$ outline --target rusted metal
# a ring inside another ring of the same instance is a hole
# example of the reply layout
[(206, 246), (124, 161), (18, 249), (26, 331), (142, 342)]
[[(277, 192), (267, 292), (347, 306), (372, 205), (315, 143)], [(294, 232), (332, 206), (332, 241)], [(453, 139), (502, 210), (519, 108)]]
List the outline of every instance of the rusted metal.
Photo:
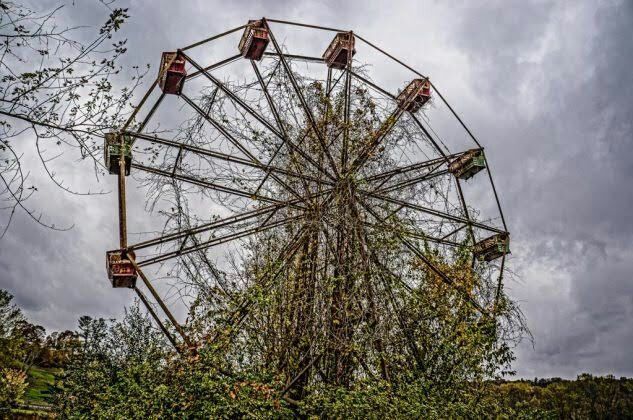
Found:
[[(288, 135), (279, 114), (261, 74), (255, 62), (251, 61), (252, 66), (257, 78), (266, 98), (268, 105), (272, 112), (279, 129), (283, 136), (282, 141), (277, 147), (269, 161), (268, 166), (272, 164), (284, 145), (288, 147), (293, 151), (300, 148), (295, 147), (293, 148)], [(256, 189), (256, 194), (261, 189), (272, 172), (268, 171)], [(314, 166), (321, 170), (323, 170), (321, 166), (316, 163)]]
[(452, 215), (441, 211), (411, 203), (395, 198), (384, 195), (378, 194), (369, 191), (357, 190), (362, 194), (376, 199), (388, 202), (425, 213), (452, 221), (467, 224), (471, 224), (475, 227), (483, 229), (491, 232), (500, 233), (506, 233), (502, 230), (485, 224), (470, 220), (464, 217)]
[(471, 149), (449, 163), (449, 171), (457, 178), (464, 180), (469, 179), (482, 170), (486, 168), (485, 158), (481, 149)]
[[(288, 54), (284, 53), (283, 56), (288, 59), (295, 60), (311, 62), (322, 63), (324, 62), (324, 58), (320, 57), (309, 56), (293, 54)], [(264, 52), (264, 56), (269, 57), (279, 57), (280, 55), (279, 53), (275, 52), (270, 52), (266, 51), (268, 52)]]
[[(423, 161), (400, 167), (394, 168), (390, 170), (362, 179), (363, 182), (373, 182), (382, 180), (386, 178), (390, 179), (395, 176), (422, 169), (426, 169), (427, 167), (436, 165), (445, 162), (445, 158), (443, 157), (441, 158), (436, 158)], [(462, 155), (459, 153), (449, 156), (449, 159)]]
[(246, 198), (255, 199), (263, 202), (274, 203), (282, 203), (282, 201), (251, 192), (246, 191), (222, 185), (202, 179), (180, 174), (173, 174), (169, 171), (165, 171), (157, 168), (148, 167), (141, 164), (132, 163), (132, 168), (156, 174), (183, 181), (206, 188), (208, 188), (220, 192), (234, 195)]
[(221, 228), (262, 216), (282, 207), (286, 207), (286, 202), (282, 205), (271, 205), (249, 211), (200, 225), (187, 229), (130, 245), (127, 249), (134, 250), (138, 250), (154, 246), (181, 239), (191, 235), (195, 235), (209, 231), (211, 229), (216, 229)]
[[(146, 116), (137, 129), (138, 132), (142, 132), (147, 125), (162, 102), (166, 95), (163, 91)], [(132, 144), (133, 144), (134, 140), (133, 138), (132, 140)]]
[(226, 235), (216, 237), (207, 241), (188, 247), (183, 247), (175, 251), (165, 252), (160, 254), (143, 260), (138, 263), (139, 266), (146, 266), (168, 260), (172, 258), (209, 248), (259, 233), (297, 221), (303, 218), (303, 216), (295, 216), (279, 220), (273, 222), (265, 225), (231, 233)]
[[(411, 242), (403, 236), (401, 232), (396, 231), (395, 235), (405, 247), (409, 250), (424, 263), (435, 273), (437, 274), (444, 283), (452, 287), (456, 290), (476, 309), (483, 315), (487, 315), (488, 311), (481, 306), (470, 294), (461, 287), (451, 278), (445, 273)], [(369, 213), (381, 223), (385, 223), (383, 219), (370, 207), (361, 201), (361, 203)]]
[(282, 51), (276, 40), (265, 19), (262, 19), (263, 23), (269, 31), (270, 39), (277, 53), (284, 69), (292, 85), (294, 91), (299, 100), (303, 110), (319, 142), (321, 148), (327, 158), (331, 168), (334, 173), (334, 177), (338, 178), (339, 175), (336, 164), (327, 146), (322, 133), (318, 127), (315, 118), (310, 109), (291, 69), (283, 55)]
[(396, 108), (383, 123), (364, 148), (360, 151), (358, 155), (350, 165), (348, 172), (353, 174), (363, 167), (366, 162), (371, 158), (380, 144), (393, 128), (403, 114), (402, 110)]
[(413, 79), (397, 97), (398, 106), (401, 109), (411, 113), (415, 113), (423, 107), (431, 98), (431, 86), (428, 79)]
[(118, 175), (120, 168), (119, 162), (122, 158), (124, 162), (124, 170), (125, 176), (129, 176), (132, 159), (132, 141), (129, 136), (115, 132), (106, 133), (104, 137), (104, 163), (110, 174)]
[[(119, 220), (119, 230), (120, 248), (123, 249), (127, 247), (127, 225), (126, 202), (126, 164), (125, 159), (119, 159), (118, 188), (118, 198)], [(125, 136), (119, 136), (120, 144), (120, 150), (124, 150), (127, 146)]]
[(171, 94), (180, 95), (184, 86), (184, 82), (186, 77), (185, 60), (180, 52), (163, 52), (161, 59), (159, 78), (159, 85), (164, 94)]
[(328, 67), (338, 69), (343, 69), (349, 66), (352, 58), (356, 54), (355, 45), (355, 39), (353, 34), (350, 30), (349, 32), (341, 32), (336, 35), (322, 56)]
[(479, 259), (488, 262), (510, 253), (510, 246), (509, 248), (510, 239), (509, 234), (504, 232), (486, 238), (476, 243), (473, 248), (473, 254)]
[(167, 329), (163, 322), (159, 318), (154, 309), (141, 290), (134, 286), (134, 289), (141, 301), (148, 311), (162, 332), (178, 353), (181, 353), (181, 348), (176, 341), (172, 335)]
[[(322, 58), (282, 53), (266, 19), (262, 18), (179, 50), (170, 57), (164, 57), (158, 77), (124, 126), (120, 137), (122, 150), (125, 144), (124, 137), (138, 138), (178, 149), (174, 165), (166, 170), (146, 166), (124, 159), (117, 160), (118, 171), (109, 170), (119, 175), (119, 205), (120, 249), (108, 254), (108, 265), (131, 266), (133, 270), (129, 275), (139, 275), (185, 342), (190, 344), (184, 332), (140, 268), (262, 232), (301, 221), (302, 225), (280, 253), (275, 273), (266, 273), (264, 289), (273, 285), (281, 275), (283, 268), (307, 239), (310, 229), (319, 229), (320, 219), (335, 198), (343, 220), (336, 222), (338, 237), (335, 252), (338, 269), (345, 271), (347, 250), (360, 245), (365, 259), (371, 252), (363, 240), (359, 226), (375, 229), (386, 229), (395, 234), (404, 248), (410, 251), (440, 277), (442, 281), (460, 291), (478, 311), (487, 314), (480, 304), (448, 276), (408, 239), (412, 238), (453, 247), (465, 246), (451, 237), (463, 229), (469, 229), (473, 246), (473, 255), (487, 262), (502, 257), (493, 313), (500, 295), (505, 258), (509, 250), (509, 237), (490, 170), (488, 172), (503, 224), (503, 230), (471, 220), (460, 183), (484, 168), (467, 166), (474, 152), (451, 153), (442, 149), (420, 120), (414, 114), (430, 99), (431, 89), (446, 103), (433, 84), (424, 76), (355, 34), (334, 29), (285, 21), (268, 20), (275, 23), (339, 32)], [(127, 246), (127, 223), (125, 207), (125, 176), (131, 168), (138, 169), (238, 197), (261, 201), (270, 205), (129, 246)], [(184, 94), (180, 97), (244, 154), (245, 158), (193, 146), (141, 133), (164, 98), (165, 94), (181, 94), (183, 81), (202, 74), (216, 86), (214, 96), (220, 91), (235, 104), (260, 123), (281, 142), (276, 145), (268, 163), (263, 163), (243, 144), (215, 119), (209, 110), (205, 111)], [(378, 148), (406, 111), (441, 157), (396, 168), (363, 178), (357, 174), (375, 154)], [(327, 128), (321, 131), (287, 60), (298, 60), (327, 64), (328, 69), (326, 93), (328, 97), (344, 76), (344, 129), (328, 137)], [(303, 150), (301, 136), (297, 136), (298, 144), (290, 139), (268, 88), (255, 62), (265, 56), (279, 58), (273, 71), (282, 66), (309, 124), (303, 136), (314, 133), (321, 149), (314, 158)], [(394, 101), (397, 107), (353, 160), (348, 153), (352, 76)], [(351, 67), (356, 37), (416, 73), (421, 78), (413, 80), (398, 97), (354, 72)], [(254, 192), (219, 184), (207, 179), (187, 175), (180, 170), (180, 161), (186, 152), (262, 170), (262, 179)], [(250, 59), (259, 84), (275, 120), (274, 125), (208, 71), (235, 62), (240, 56)], [(455, 176), (463, 215), (450, 214), (400, 199), (398, 194), (388, 195), (450, 173)], [(364, 199), (382, 201), (381, 208), (388, 216), (406, 208), (428, 214), (447, 221), (451, 231), (442, 237), (431, 236), (421, 231), (394, 229), (365, 203)], [(246, 28), (239, 45), (240, 54), (206, 67), (199, 65), (182, 51), (242, 29)], [(274, 167), (273, 163), (284, 146), (302, 156), (306, 162), (318, 170), (318, 176), (305, 174), (299, 167), (291, 168)], [(158, 81), (163, 92), (135, 132), (126, 130)], [(176, 249), (137, 261), (132, 251), (181, 240), (172, 245)], [(270, 177), (294, 199), (289, 200), (267, 197), (259, 191)], [(352, 217), (357, 199), (379, 223), (350, 223), (347, 218)], [(230, 327), (236, 329), (246, 317), (253, 302), (247, 298), (230, 319)], [(124, 286), (135, 288), (141, 299), (168, 338), (168, 331), (130, 278)], [(496, 234), (475, 244), (473, 226)], [(225, 227), (225, 234), (204, 241), (197, 235)], [(335, 162), (329, 148), (338, 140), (341, 134), (344, 138), (336, 150), (340, 150), (340, 162)], [(282, 397), (315, 362), (313, 358), (288, 385)], [(187, 75), (184, 70), (184, 61), (188, 61), (196, 70)], [(478, 145), (477, 141), (448, 103), (450, 110)], [(300, 192), (294, 188), (298, 183), (285, 177), (294, 177), (302, 183), (305, 191)], [(332, 69), (343, 69), (340, 76), (333, 84)], [(359, 237), (342, 238), (351, 229), (358, 233)], [(183, 58), (182, 69), (173, 67), (175, 61)], [(264, 51), (270, 41), (274, 47), (274, 52)], [(503, 251), (499, 247), (499, 237), (505, 238)], [(326, 237), (327, 249), (334, 247)], [(282, 214), (283, 209), (294, 209), (288, 214)], [(320, 196), (307, 193), (316, 189)], [(476, 149), (483, 160), (483, 150)], [(323, 185), (333, 187), (324, 192)], [(173, 336), (170, 341), (178, 348)], [(489, 244), (495, 238), (496, 247)], [(358, 183), (352, 187), (351, 179)]]
[(113, 288), (134, 288), (136, 284), (137, 274), (127, 255), (123, 256), (123, 253), (120, 249), (106, 252), (106, 269)]
[(328, 49), (324, 55), (325, 58), (330, 50), (330, 55), (326, 60), (328, 67), (337, 68), (347, 68), (344, 91), (344, 122), (343, 141), (341, 157), (341, 171), (346, 174), (347, 170), (349, 147), (349, 122), (351, 107), (351, 76), (350, 72), (352, 68), (352, 58), (355, 53), (354, 44), (354, 37), (351, 31), (349, 33), (337, 34), (333, 43)]
[(134, 267), (136, 271), (143, 281), (145, 285), (161, 308), (185, 343), (190, 348), (192, 344), (188, 337), (185, 333), (183, 329), (164, 302), (151, 283), (145, 274), (134, 259), (135, 258), (129, 258)]
[(223, 66), (229, 64), (242, 58), (241, 53), (236, 55), (220, 61), (211, 65), (205, 67), (200, 70), (196, 70), (196, 71), (191, 73), (186, 76), (186, 80), (192, 79), (202, 75), (204, 71), (209, 71)]
[[(311, 181), (315, 181), (318, 179), (309, 175), (305, 175), (278, 167), (255, 162), (251, 160), (220, 152), (189, 145), (153, 135), (129, 131), (125, 133), (132, 137), (176, 148), (180, 150), (186, 151), (224, 161), (259, 169), (266, 172), (273, 172), (278, 174), (292, 177), (301, 178)], [(329, 185), (334, 184), (330, 181), (326, 180), (321, 181)]]
[(239, 43), (238, 49), (243, 57), (252, 60), (260, 60), (269, 42), (268, 30), (263, 23), (262, 20), (249, 20), (248, 24), (247, 24)]
[[(182, 96), (188, 104), (197, 111), (199, 115), (209, 122), (228, 140), (250, 159), (252, 161), (260, 165), (263, 165), (255, 155), (253, 154), (245, 147), (220, 124), (208, 115), (203, 112), (197, 104), (183, 94)], [(290, 193), (301, 200), (303, 200), (308, 207), (309, 203), (305, 201), (301, 195), (286, 182), (276, 175), (272, 174), (273, 179)], [(204, 74), (210, 77), (212, 77), (205, 72)]]

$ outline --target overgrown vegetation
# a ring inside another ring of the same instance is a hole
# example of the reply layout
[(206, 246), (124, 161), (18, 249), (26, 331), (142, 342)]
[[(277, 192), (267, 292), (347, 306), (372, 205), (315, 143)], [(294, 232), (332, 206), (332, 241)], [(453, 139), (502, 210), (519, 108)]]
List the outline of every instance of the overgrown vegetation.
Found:
[[(306, 399), (295, 405), (277, 396), (284, 385), (278, 376), (263, 373), (229, 376), (215, 368), (219, 361), (210, 349), (185, 357), (178, 357), (136, 305), (128, 310), (123, 320), (115, 322), (83, 317), (79, 321), (76, 345), (64, 349), (67, 355), (61, 368), (43, 368), (33, 365), (26, 374), (19, 364), (2, 358), (3, 373), (0, 390), (0, 408), (27, 415), (34, 412), (19, 406), (41, 406), (49, 403), (61, 418), (163, 418), (168, 417), (221, 418), (292, 418), (298, 416), (325, 418), (630, 418), (633, 414), (633, 379), (581, 375), (575, 380), (547, 379), (455, 383), (451, 388), (440, 389), (423, 379), (394, 385), (380, 379), (365, 379), (349, 387), (324, 384), (313, 388)], [(24, 342), (18, 331), (6, 334), (11, 328), (3, 316), (1, 325), (3, 329), (2, 354), (15, 342)], [(42, 354), (59, 352), (59, 346), (49, 348), (54, 341), (45, 339)], [(7, 303), (6, 297), (0, 311), (4, 314), (20, 310)], [(36, 363), (49, 363), (46, 359), (38, 359)], [(2, 296), (10, 296), (7, 292), (1, 291)], [(16, 381), (16, 375), (26, 377)]]

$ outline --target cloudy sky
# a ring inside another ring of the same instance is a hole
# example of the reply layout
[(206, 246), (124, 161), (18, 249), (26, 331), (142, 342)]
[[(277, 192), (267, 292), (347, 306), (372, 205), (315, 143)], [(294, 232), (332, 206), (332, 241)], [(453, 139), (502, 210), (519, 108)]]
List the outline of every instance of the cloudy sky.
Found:
[[(574, 376), (582, 372), (633, 376), (633, 116), (633, 1), (548, 2), (544, 1), (379, 2), (375, 1), (166, 1), (134, 0), (120, 3), (132, 17), (123, 29), (128, 40), (127, 64), (156, 63), (161, 51), (174, 49), (262, 16), (352, 29), (430, 76), (486, 147), (514, 243), (510, 267), (515, 274), (507, 285), (510, 295), (520, 302), (535, 340), (519, 346), (515, 368), (520, 377)], [(129, 292), (111, 289), (104, 274), (104, 251), (117, 245), (114, 194), (78, 198), (59, 191), (34, 168), (31, 179), (41, 190), (29, 204), (60, 226), (75, 224), (72, 230), (61, 233), (45, 230), (19, 214), (0, 245), (0, 287), (8, 289), (33, 321), (52, 329), (74, 328), (80, 314), (116, 317), (133, 298)], [(61, 26), (98, 25), (108, 12), (96, 0), (70, 1), (59, 15)], [(55, 170), (77, 189), (114, 190), (113, 179), (95, 180), (88, 169), (72, 161), (58, 163)], [(35, 1), (36, 8), (52, 8), (57, 2)], [(140, 198), (129, 212), (144, 214)], [(25, 146), (24, 154), (36, 168), (33, 152)]]

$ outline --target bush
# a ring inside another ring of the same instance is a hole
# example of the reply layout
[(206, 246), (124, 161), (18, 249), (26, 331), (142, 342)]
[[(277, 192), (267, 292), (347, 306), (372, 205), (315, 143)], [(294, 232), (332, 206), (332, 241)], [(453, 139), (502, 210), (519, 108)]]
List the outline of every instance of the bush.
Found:
[(0, 376), (0, 409), (6, 409), (14, 407), (21, 402), (27, 387), (27, 374), (21, 370), (9, 368), (0, 369), (1, 378)]

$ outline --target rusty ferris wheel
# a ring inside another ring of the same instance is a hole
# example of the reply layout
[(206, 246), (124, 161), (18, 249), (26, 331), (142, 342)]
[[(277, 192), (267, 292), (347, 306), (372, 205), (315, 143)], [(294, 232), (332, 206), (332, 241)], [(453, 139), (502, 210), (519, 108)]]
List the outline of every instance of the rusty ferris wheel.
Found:
[[(186, 344), (192, 343), (144, 271), (145, 267), (182, 259), (194, 253), (205, 256), (208, 250), (234, 243), (245, 245), (248, 238), (284, 228), (285, 235), (276, 236), (277, 258), (257, 277), (261, 288), (283, 287), (286, 269), (302, 246), (322, 256), (322, 276), (341, 276), (359, 261), (406, 284), (406, 274), (399, 273), (372, 248), (377, 236), (390, 238), (391, 252), (415, 258), (448, 287), (456, 289), (467, 303), (484, 315), (494, 314), (501, 287), (506, 257), (509, 252), (509, 235), (482, 146), (429, 79), (354, 32), (263, 18), (172, 52), (163, 53), (159, 75), (124, 126), (105, 136), (105, 163), (111, 174), (118, 175), (120, 248), (107, 252), (107, 272), (114, 288), (133, 288), (167, 337), (178, 348), (177, 342), (137, 283), (138, 276)], [(128, 243), (126, 208), (126, 176), (137, 172), (204, 191), (204, 197), (223, 210), (222, 215), (198, 223), (172, 226), (160, 236), (135, 243)], [(165, 132), (146, 131), (149, 123), (168, 96), (195, 115), (197, 127), (205, 125), (209, 131), (196, 136), (188, 129), (170, 138)], [(411, 79), (401, 81), (401, 91), (391, 92), (372, 81), (355, 55), (360, 45), (412, 73)], [(277, 25), (333, 34), (331, 42), (320, 47), (321, 56), (291, 54), (280, 44), (271, 28)], [(433, 100), (443, 104), (460, 129), (467, 133), (471, 147), (451, 152), (422, 115)], [(467, 253), (473, 266), (494, 273), (495, 281), (477, 291), (464, 289), (432, 255), (448, 258), (457, 253)], [(498, 218), (477, 221), (463, 191), (464, 181), (489, 186)], [(208, 65), (199, 64), (192, 53), (209, 48), (214, 42), (243, 30), (237, 54)], [(232, 83), (213, 73), (241, 61), (252, 67), (248, 82)], [(254, 305), (246, 293), (229, 318), (237, 325)], [(142, 150), (151, 150), (153, 155), (143, 161)], [(153, 105), (148, 105), (151, 94), (158, 94)], [(301, 74), (309, 66), (310, 75)]]

